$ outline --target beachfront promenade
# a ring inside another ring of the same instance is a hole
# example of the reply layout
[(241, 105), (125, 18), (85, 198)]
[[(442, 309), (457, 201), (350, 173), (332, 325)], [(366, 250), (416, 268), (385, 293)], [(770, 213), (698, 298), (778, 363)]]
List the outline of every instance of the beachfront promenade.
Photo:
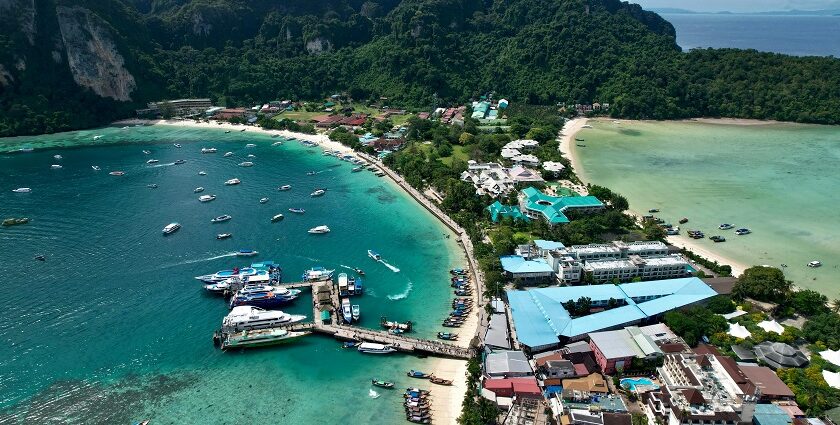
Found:
[(473, 246), (470, 238), (466, 231), (446, 214), (434, 203), (404, 180), (400, 175), (386, 166), (378, 159), (357, 151), (358, 156), (366, 160), (380, 169), (419, 203), (459, 236), (458, 240), (465, 252), (468, 262), (469, 271), (476, 285), (474, 298), (476, 303), (478, 318), (478, 324), (475, 335), (475, 345), (479, 345), (479, 341), (486, 332), (489, 320), (483, 306), (488, 302), (484, 296), (484, 277), (473, 255)]

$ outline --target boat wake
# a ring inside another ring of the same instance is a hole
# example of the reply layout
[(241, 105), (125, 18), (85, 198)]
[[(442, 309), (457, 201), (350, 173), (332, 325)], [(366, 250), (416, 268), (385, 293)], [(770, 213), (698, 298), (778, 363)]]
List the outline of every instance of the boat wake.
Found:
[(396, 273), (400, 273), (400, 269), (388, 263), (383, 260), (380, 260), (378, 261), (387, 267), (392, 271)]
[(177, 266), (197, 263), (202, 262), (210, 261), (223, 258), (231, 257), (235, 257), (237, 254), (237, 252), (230, 252), (232, 253), (227, 253), (210, 257), (204, 258), (187, 260), (169, 265), (164, 267), (165, 268), (175, 267)]
[(157, 168), (162, 167), (173, 166), (176, 164), (173, 162), (171, 163), (165, 163), (151, 164), (146, 167), (148, 168)]
[(393, 301), (402, 300), (402, 299), (406, 299), (410, 293), (413, 289), (413, 283), (410, 281), (408, 281), (408, 285), (404, 291), (398, 294), (394, 295), (387, 295), (387, 298)]
[(373, 390), (374, 389), (369, 389), (369, 397), (373, 399), (376, 399), (380, 397), (380, 394)]

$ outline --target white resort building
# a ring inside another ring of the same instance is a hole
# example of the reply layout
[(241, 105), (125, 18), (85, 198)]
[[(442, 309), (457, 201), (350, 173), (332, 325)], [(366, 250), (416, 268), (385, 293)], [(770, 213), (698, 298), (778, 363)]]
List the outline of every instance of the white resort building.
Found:
[(468, 169), (461, 174), (460, 180), (473, 184), (478, 195), (488, 195), (492, 197), (497, 197), (506, 195), (514, 190), (517, 183), (540, 183), (544, 182), (539, 172), (535, 170), (521, 166), (515, 166), (509, 169), (498, 163), (479, 163), (471, 159), (468, 163)]

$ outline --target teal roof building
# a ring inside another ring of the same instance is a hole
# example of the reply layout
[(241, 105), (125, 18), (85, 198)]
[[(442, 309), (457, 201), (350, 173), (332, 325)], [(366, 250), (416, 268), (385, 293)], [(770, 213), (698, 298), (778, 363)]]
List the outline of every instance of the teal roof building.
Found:
[(510, 206), (501, 204), (499, 201), (496, 201), (487, 207), (487, 209), (490, 213), (493, 222), (497, 222), (506, 217), (510, 217), (515, 221), (519, 220), (530, 221), (528, 217), (524, 214), (521, 211), (517, 206)]
[(569, 223), (570, 219), (564, 213), (573, 209), (588, 213), (594, 212), (605, 208), (604, 204), (594, 196), (569, 196), (557, 197), (548, 195), (533, 187), (528, 187), (520, 192), (520, 206), (527, 216), (534, 219), (543, 218), (551, 225)]

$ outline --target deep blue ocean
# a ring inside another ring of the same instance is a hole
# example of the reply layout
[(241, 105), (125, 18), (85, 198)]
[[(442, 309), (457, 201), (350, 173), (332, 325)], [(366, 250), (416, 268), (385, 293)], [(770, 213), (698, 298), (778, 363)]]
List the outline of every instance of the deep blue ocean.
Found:
[(716, 48), (732, 48), (749, 49), (800, 56), (831, 56), (840, 57), (840, 16), (779, 16), (704, 14), (662, 14), (663, 17), (674, 25), (677, 35), (677, 42), (685, 51), (695, 48), (711, 47)]

